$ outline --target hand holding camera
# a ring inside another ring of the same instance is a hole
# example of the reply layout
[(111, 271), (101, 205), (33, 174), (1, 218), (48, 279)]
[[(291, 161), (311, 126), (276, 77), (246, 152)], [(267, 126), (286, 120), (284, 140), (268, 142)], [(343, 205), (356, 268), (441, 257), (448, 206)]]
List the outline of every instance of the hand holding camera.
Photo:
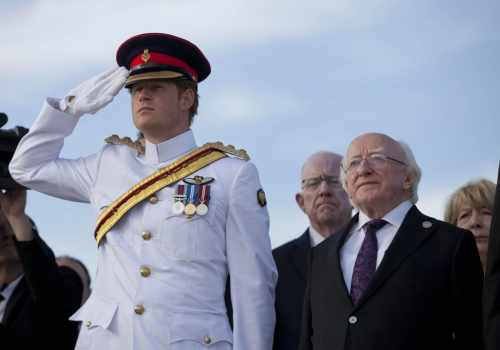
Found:
[[(20, 126), (9, 129), (0, 129), (0, 192), (5, 193), (9, 190), (19, 188), (24, 188), (12, 179), (9, 172), (8, 167), (17, 146), (22, 137), (28, 132), (28, 129)], [(7, 115), (4, 113), (0, 113), (0, 128), (7, 123), (8, 119)]]

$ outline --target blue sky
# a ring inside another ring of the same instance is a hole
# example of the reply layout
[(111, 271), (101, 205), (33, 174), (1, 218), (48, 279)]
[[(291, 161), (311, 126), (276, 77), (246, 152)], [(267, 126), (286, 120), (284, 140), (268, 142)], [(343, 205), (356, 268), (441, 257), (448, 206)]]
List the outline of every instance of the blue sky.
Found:
[[(0, 109), (11, 117), (7, 128), (16, 125), (30, 126), (47, 96), (61, 97), (80, 82), (114, 66), (116, 49), (127, 37), (144, 32), (165, 32), (186, 37), (202, 48), (212, 65), (212, 75), (200, 85), (201, 105), (193, 128), (199, 144), (218, 140), (246, 149), (258, 167), (269, 202), (272, 245), (276, 246), (301, 234), (308, 223), (294, 201), (301, 164), (308, 155), (321, 149), (344, 153), (350, 141), (359, 134), (374, 131), (386, 133), (409, 144), (423, 170), (419, 207), (426, 213), (441, 218), (445, 200), (454, 189), (469, 180), (484, 177), (495, 181), (500, 151), (500, 59), (500, 1), (472, 1), (321, 0), (302, 2), (292, 0), (214, 1), (112, 1), (6, 1), (0, 5), (1, 86)], [(44, 237), (58, 254), (71, 254), (81, 258), (94, 270), (96, 262), (95, 243), (92, 236), (95, 214), (90, 206), (62, 201), (29, 191), (29, 213), (36, 221)], [(109, 134), (136, 135), (131, 120), (128, 94), (123, 90), (112, 104), (96, 115), (84, 117), (73, 135), (68, 138), (63, 153), (64, 157), (76, 157), (97, 151)]]

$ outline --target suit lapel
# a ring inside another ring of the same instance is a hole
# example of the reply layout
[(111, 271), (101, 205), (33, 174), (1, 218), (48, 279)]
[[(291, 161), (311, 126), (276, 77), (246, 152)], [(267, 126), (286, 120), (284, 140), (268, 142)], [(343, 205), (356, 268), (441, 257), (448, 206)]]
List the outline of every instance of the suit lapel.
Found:
[(344, 298), (346, 303), (352, 304), (352, 302), (349, 291), (346, 286), (345, 281), (342, 270), (340, 260), (340, 251), (348, 236), (352, 228), (358, 221), (358, 213), (352, 217), (350, 222), (342, 232), (332, 237), (332, 246), (329, 252), (329, 266), (331, 266), (333, 287), (338, 295), (342, 295)]
[(393, 240), (386, 251), (384, 256), (373, 278), (355, 308), (360, 307), (370, 296), (374, 294), (377, 290), (397, 269), (404, 259), (418, 248), (429, 236), (438, 227), (434, 219), (424, 216), (414, 205), (407, 214)]
[(291, 255), (292, 263), (298, 272), (299, 276), (306, 282), (307, 276), (307, 269), (309, 256), (311, 247), (309, 233), (309, 229), (307, 229), (301, 236), (294, 241), (294, 247), (293, 251)]

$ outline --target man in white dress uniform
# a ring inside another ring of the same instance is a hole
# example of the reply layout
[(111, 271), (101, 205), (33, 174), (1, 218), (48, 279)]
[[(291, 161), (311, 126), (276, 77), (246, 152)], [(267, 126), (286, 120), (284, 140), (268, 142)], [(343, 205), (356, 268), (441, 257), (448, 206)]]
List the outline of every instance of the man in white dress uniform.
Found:
[[(97, 210), (98, 217), (95, 232), (98, 248), (98, 269), (92, 296), (72, 318), (83, 322), (76, 349), (138, 349), (209, 349), (262, 350), (271, 349), (275, 322), (274, 295), (277, 273), (272, 256), (268, 231), (269, 221), (265, 198), (256, 169), (244, 151), (217, 143), (197, 147), (190, 126), (198, 104), (197, 84), (209, 75), (211, 66), (201, 51), (191, 42), (168, 34), (148, 33), (129, 38), (117, 51), (118, 67), (80, 84), (63, 99), (48, 98), (30, 131), (21, 141), (9, 168), (15, 180), (32, 189), (67, 200), (91, 203)], [(95, 113), (110, 102), (123, 86), (130, 89), (134, 124), (143, 136), (137, 142), (116, 136), (107, 139), (108, 144), (95, 154), (74, 160), (62, 159), (59, 155), (65, 138), (72, 133), (82, 115)], [(224, 301), (225, 284), (229, 274), (234, 324), (231, 331)]]

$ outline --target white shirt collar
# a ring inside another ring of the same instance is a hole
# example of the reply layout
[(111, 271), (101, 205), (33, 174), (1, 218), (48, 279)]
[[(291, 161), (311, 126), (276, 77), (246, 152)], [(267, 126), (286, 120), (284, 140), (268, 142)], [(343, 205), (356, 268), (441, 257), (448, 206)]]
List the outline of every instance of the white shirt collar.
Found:
[(311, 226), (309, 226), (309, 233), (311, 245), (311, 247), (314, 247), (324, 241), (325, 237), (322, 235)]
[(165, 162), (178, 157), (190, 151), (196, 147), (195, 139), (192, 130), (188, 129), (187, 131), (163, 142), (158, 144), (154, 144), (146, 140), (145, 145), (145, 161), (152, 164)]
[[(382, 218), (397, 229), (400, 227), (406, 215), (411, 208), (413, 204), (408, 200), (404, 201), (394, 208), (389, 212)], [(359, 210), (359, 218), (357, 226), (354, 231), (361, 230), (364, 225), (371, 220), (366, 214)]]
[(21, 274), (20, 276), (13, 281), (9, 283), (3, 291), (1, 291), (2, 296), (4, 297), (4, 301), (6, 301), (9, 299), (13, 292), (16, 287), (24, 275), (25, 274)]

